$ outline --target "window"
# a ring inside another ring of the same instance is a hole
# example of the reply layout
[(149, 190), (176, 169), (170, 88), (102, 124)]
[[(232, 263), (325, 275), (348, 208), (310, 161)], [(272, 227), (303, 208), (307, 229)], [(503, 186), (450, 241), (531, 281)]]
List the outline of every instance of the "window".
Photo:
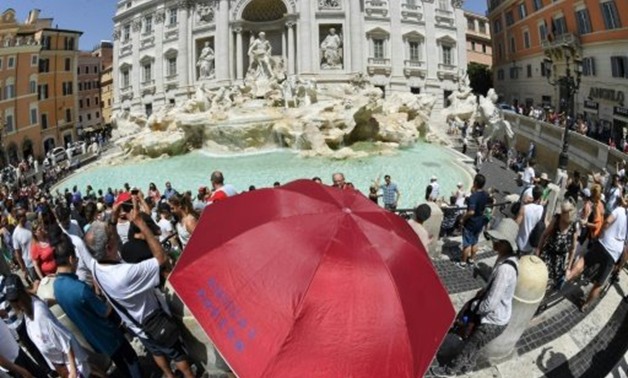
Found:
[(523, 36), (524, 44), (524, 48), (529, 49), (530, 47), (530, 36), (528, 31), (524, 31)]
[(95, 118), (98, 118), (96, 119), (100, 118), (100, 113), (97, 111), (95, 114)]
[(48, 84), (43, 84), (38, 86), (38, 99), (40, 100), (44, 100), (48, 98), (49, 97), (48, 88)]
[(82, 110), (83, 106), (83, 100), (81, 99), (79, 99), (79, 108), (81, 108)]
[(540, 24), (539, 25), (539, 38), (541, 41), (545, 41), (547, 37), (547, 29), (545, 21), (544, 21)]
[(178, 21), (177, 20), (178, 9), (175, 7), (169, 9), (169, 25), (176, 25)]
[(516, 51), (516, 41), (513, 35), (512, 37), (511, 35), (509, 47), (509, 52), (511, 53), (515, 53)]
[(525, 2), (523, 2), (519, 5), (518, 10), (519, 8), (519, 17), (520, 19), (524, 19), (527, 15), (527, 11), (526, 7)]
[(561, 15), (553, 20), (553, 33), (557, 36), (564, 34), (568, 32), (565, 17)]
[(498, 56), (500, 59), (503, 58), (504, 52), (503, 46), (501, 42), (499, 42), (498, 45)]
[(542, 77), (546, 77), (548, 74), (548, 70), (547, 70), (545, 62), (541, 62), (540, 65), (541, 73)]
[(6, 116), (5, 117), (5, 129), (7, 133), (13, 132), (14, 130), (14, 120), (12, 112), (10, 113), (7, 112)]
[(86, 82), (84, 87), (86, 91), (87, 90), (91, 90), (91, 82)]
[(471, 50), (474, 51), (476, 50), (476, 44), (475, 42), (471, 42)]
[(81, 82), (79, 82), (78, 85), (78, 90), (81, 91), (83, 90), (83, 86)]
[(508, 26), (512, 25), (514, 22), (514, 17), (512, 11), (510, 11), (505, 14), (506, 24)]
[(533, 0), (533, 5), (535, 12), (543, 7), (543, 3), (542, 0)]
[(91, 113), (87, 113), (87, 121), (91, 121)]
[(130, 39), (130, 24), (128, 24), (123, 27), (123, 42), (128, 42)]
[(64, 50), (66, 50), (70, 51), (75, 49), (74, 45), (75, 45), (73, 37), (65, 37), (64, 40)]
[(48, 127), (48, 115), (44, 113), (42, 114), (41, 115), (41, 122), (40, 120), (41, 128), (43, 129), (47, 129)]
[(497, 80), (501, 81), (504, 80), (504, 71), (503, 69), (499, 69), (497, 72)]
[(486, 26), (485, 22), (481, 21), (480, 20), (478, 24), (479, 26), (479, 32), (483, 34), (486, 34)]
[(619, 16), (614, 0), (609, 0), (601, 3), (602, 11), (606, 28), (609, 29), (613, 29), (620, 28), (621, 24)]
[(122, 72), (122, 83), (121, 87), (124, 88), (130, 87), (129, 86), (130, 84), (129, 71), (127, 70), (123, 71)]
[(382, 39), (373, 39), (374, 58), (376, 58), (380, 59), (384, 58), (384, 40)]
[(148, 64), (143, 65), (143, 78), (142, 78), (144, 83), (148, 83), (152, 81), (152, 66), (149, 62)]
[(97, 105), (99, 104), (99, 99), (96, 95), (96, 97), (94, 97), (94, 104)]
[(13, 56), (9, 56), (8, 59), (7, 69), (11, 69), (15, 68), (15, 57)]
[(32, 125), (37, 123), (38, 119), (37, 108), (37, 103), (36, 105), (35, 103), (34, 108), (32, 104), (30, 110), (30, 124)]
[(51, 48), (51, 37), (49, 36), (44, 36), (42, 39), (41, 43), (42, 45), (42, 50), (50, 50)]
[(530, 64), (529, 63), (526, 67), (527, 77), (530, 78), (532, 77), (532, 65)]
[(177, 58), (175, 57), (171, 57), (167, 59), (167, 76), (173, 76), (177, 75)]
[(97, 74), (99, 69), (98, 66), (99, 65), (95, 65), (93, 68), (93, 72), (96, 74)]
[(482, 53), (486, 54), (487, 52), (487, 48), (486, 44), (482, 44)]
[(419, 61), (420, 59), (420, 46), (419, 42), (414, 41), (410, 41), (409, 44), (410, 61)]
[(5, 84), (4, 91), (4, 98), (5, 100), (14, 98), (16, 95), (15, 88), (15, 84), (12, 82), (14, 81), (9, 81)]
[(0, 71), (3, 67), (3, 61), (4, 61), (2, 57), (0, 57)]
[(65, 113), (65, 121), (69, 123), (70, 122), (72, 122), (72, 112), (70, 108), (66, 108)]
[(71, 59), (69, 58), (65, 58), (65, 71), (71, 71)]
[(82, 115), (79, 115), (78, 120), (79, 123), (82, 123), (83, 120)]
[(152, 17), (153, 16), (149, 15), (144, 18), (144, 33), (147, 34), (152, 33)]
[(518, 67), (510, 67), (510, 70), (509, 75), (510, 79), (518, 79)]
[(38, 62), (38, 56), (36, 55), (31, 55), (31, 66), (37, 66)]
[(578, 29), (579, 34), (586, 34), (591, 32), (591, 24), (589, 14), (587, 8), (576, 11), (576, 17)]
[(595, 59), (592, 57), (586, 57), (582, 59), (582, 74), (585, 76), (594, 76), (596, 75), (595, 68)]
[(88, 97), (86, 100), (86, 107), (90, 107), (90, 100)]
[(73, 93), (73, 82), (71, 81), (67, 82), (63, 82), (62, 85), (62, 95), (65, 96), (72, 95)]
[(39, 62), (39, 72), (41, 73), (45, 73), (49, 72), (50, 67), (49, 66), (49, 59), (40, 59)]
[(494, 21), (493, 30), (496, 34), (497, 33), (501, 32), (502, 28), (501, 20), (498, 19)]
[(442, 45), (442, 54), (443, 54), (442, 58), (443, 64), (447, 65), (451, 65), (453, 64), (452, 55), (452, 48), (453, 47), (444, 45), (443, 47)]
[(469, 18), (468, 20), (467, 18), (467, 29), (473, 31), (475, 31), (475, 23), (474, 19)]
[(622, 56), (612, 56), (611, 59), (612, 77), (623, 78), (628, 78), (628, 57)]
[(442, 10), (443, 11), (449, 11), (449, 1), (447, 0), (439, 0), (438, 3), (438, 9)]
[(29, 82), (29, 93), (32, 94), (33, 94), (37, 93), (37, 84), (36, 80), (31, 79)]

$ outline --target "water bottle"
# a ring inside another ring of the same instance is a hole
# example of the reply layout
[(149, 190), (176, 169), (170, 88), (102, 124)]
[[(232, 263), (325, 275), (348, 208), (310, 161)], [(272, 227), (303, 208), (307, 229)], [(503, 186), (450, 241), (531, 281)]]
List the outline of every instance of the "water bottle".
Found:
[(469, 321), (469, 317), (465, 315), (462, 320), (462, 324), (465, 326), (467, 325)]

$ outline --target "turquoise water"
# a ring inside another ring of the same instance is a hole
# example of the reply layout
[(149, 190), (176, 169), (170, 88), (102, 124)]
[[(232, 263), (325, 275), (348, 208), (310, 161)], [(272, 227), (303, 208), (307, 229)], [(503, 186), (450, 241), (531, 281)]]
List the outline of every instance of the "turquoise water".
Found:
[(389, 174), (397, 185), (401, 193), (400, 207), (410, 207), (422, 202), (425, 189), (432, 175), (436, 175), (441, 185), (441, 195), (448, 195), (455, 190), (456, 183), (462, 182), (468, 187), (471, 181), (471, 175), (455, 161), (459, 158), (446, 148), (430, 144), (419, 144), (412, 148), (403, 150), (392, 156), (374, 156), (366, 158), (337, 161), (324, 158), (303, 158), (291, 151), (283, 150), (240, 156), (215, 156), (199, 151), (177, 157), (123, 165), (92, 168), (71, 177), (58, 185), (60, 189), (77, 185), (82, 191), (90, 183), (95, 189), (120, 188), (127, 182), (132, 186), (137, 186), (146, 191), (150, 182), (154, 182), (162, 192), (166, 181), (170, 181), (175, 189), (179, 191), (191, 190), (195, 194), (199, 186), (210, 186), (209, 177), (212, 171), (219, 170), (223, 172), (226, 182), (235, 186), (238, 191), (248, 190), (249, 185), (254, 185), (258, 188), (272, 186), (275, 181), (284, 183), (301, 178), (321, 177), (326, 184), (331, 184), (331, 175), (335, 172), (344, 172), (347, 182), (352, 182), (356, 188), (366, 194), (370, 185), (380, 174), (382, 184), (384, 174)]

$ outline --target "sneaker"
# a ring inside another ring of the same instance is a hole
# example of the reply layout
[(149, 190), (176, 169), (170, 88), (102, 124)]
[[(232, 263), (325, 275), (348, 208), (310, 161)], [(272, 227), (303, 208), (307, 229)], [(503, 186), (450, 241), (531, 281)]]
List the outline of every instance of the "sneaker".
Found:
[(429, 373), (433, 376), (438, 377), (455, 377), (456, 375), (450, 368), (441, 366), (437, 366), (430, 369)]
[(467, 267), (467, 263), (465, 262), (460, 261), (455, 263), (456, 266), (462, 269), (466, 269)]
[(473, 259), (468, 259), (468, 265), (473, 266), (475, 265), (475, 260)]

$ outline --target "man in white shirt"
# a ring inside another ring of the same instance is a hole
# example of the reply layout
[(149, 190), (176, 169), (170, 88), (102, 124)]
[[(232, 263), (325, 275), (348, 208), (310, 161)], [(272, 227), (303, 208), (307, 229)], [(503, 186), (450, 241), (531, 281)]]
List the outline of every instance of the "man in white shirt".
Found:
[(31, 283), (39, 279), (35, 271), (30, 255), (32, 237), (32, 233), (28, 224), (27, 223), (26, 211), (23, 209), (18, 209), (17, 214), (17, 218), (18, 224), (12, 234), (12, 239), (15, 256), (21, 271)]
[(137, 207), (137, 202), (134, 197), (133, 208), (127, 218), (139, 229), (153, 254), (153, 258), (135, 264), (119, 263), (118, 240), (115, 229), (103, 222), (93, 222), (86, 236), (86, 242), (93, 254), (95, 261), (93, 267), (94, 279), (125, 324), (129, 330), (137, 336), (148, 351), (152, 354), (155, 361), (167, 378), (175, 378), (170, 368), (169, 360), (173, 361), (186, 378), (194, 378), (186, 353), (180, 340), (169, 346), (163, 345), (152, 339), (139, 326), (153, 313), (160, 310), (160, 303), (155, 292), (160, 280), (160, 268), (168, 263), (168, 258), (158, 240), (144, 221)]
[(534, 168), (535, 164), (535, 160), (528, 160), (527, 166), (526, 167), (523, 172), (522, 177), (522, 181), (524, 186), (528, 186), (533, 185), (535, 184), (535, 180), (536, 174)]
[(628, 224), (627, 214), (628, 202), (628, 196), (624, 196), (621, 200), (621, 206), (616, 207), (606, 219), (604, 224), (602, 233), (598, 241), (593, 244), (589, 252), (584, 255), (566, 275), (567, 280), (570, 281), (578, 277), (584, 271), (585, 267), (599, 265), (598, 271), (592, 280), (593, 286), (587, 298), (581, 303), (580, 310), (583, 312), (587, 311), (592, 303), (599, 297), (604, 284), (619, 261), (625, 262), (628, 251), (625, 247)]
[(519, 226), (519, 229), (516, 241), (519, 252), (523, 254), (528, 254), (532, 253), (534, 249), (529, 240), (533, 229), (542, 218), (543, 214), (543, 207), (540, 203), (543, 194), (541, 187), (535, 186), (532, 191), (533, 202), (521, 206), (519, 213), (516, 218), (516, 222)]
[(47, 372), (28, 356), (19, 346), (17, 342), (13, 337), (8, 327), (4, 322), (0, 321), (0, 350), (0, 366), (16, 376), (26, 377), (30, 376), (37, 377), (47, 377)]

